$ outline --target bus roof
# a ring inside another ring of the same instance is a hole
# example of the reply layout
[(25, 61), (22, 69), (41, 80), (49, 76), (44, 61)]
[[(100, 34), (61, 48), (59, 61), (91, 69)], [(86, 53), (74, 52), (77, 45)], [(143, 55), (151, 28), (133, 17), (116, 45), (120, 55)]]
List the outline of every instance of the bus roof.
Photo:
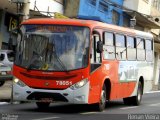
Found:
[(150, 33), (145, 32), (141, 31), (128, 28), (114, 25), (100, 22), (98, 21), (89, 20), (73, 19), (61, 19), (45, 18), (38, 18), (36, 19), (30, 19), (23, 22), (21, 23), (24, 24), (49, 24), (66, 25), (70, 25), (83, 26), (90, 27), (91, 29), (95, 28), (99, 29), (97, 28), (103, 28), (112, 32), (116, 32), (121, 33), (128, 35), (139, 36), (139, 37), (148, 38), (153, 38), (152, 34)]

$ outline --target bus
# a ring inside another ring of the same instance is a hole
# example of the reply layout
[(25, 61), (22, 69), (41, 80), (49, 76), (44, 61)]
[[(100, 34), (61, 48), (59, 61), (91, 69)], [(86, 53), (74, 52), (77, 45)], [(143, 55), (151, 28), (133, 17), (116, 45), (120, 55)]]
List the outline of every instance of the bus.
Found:
[(35, 102), (38, 108), (47, 108), (53, 102), (67, 102), (73, 104), (93, 104), (98, 111), (104, 111), (106, 102), (117, 99), (123, 99), (124, 103), (128, 105), (139, 105), (144, 93), (152, 89), (153, 71), (153, 54), (154, 50), (153, 43), (153, 38), (152, 34), (132, 29), (109, 24), (104, 23), (92, 20), (68, 19), (37, 18), (39, 19), (30, 19), (23, 22), (18, 30), (17, 47), (14, 66), (13, 67), (13, 99), (17, 101), (30, 101)]

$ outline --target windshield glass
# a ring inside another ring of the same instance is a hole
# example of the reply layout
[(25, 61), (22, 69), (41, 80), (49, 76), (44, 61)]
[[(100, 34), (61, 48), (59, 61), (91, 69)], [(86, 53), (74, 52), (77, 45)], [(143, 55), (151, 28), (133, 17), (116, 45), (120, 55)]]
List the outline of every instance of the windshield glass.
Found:
[(49, 25), (25, 25), (21, 26), (20, 34), (18, 36), (18, 44), (17, 48), (15, 64), (22, 67), (29, 69), (40, 70), (61, 71), (65, 71), (83, 68), (87, 67), (88, 63), (89, 49), (89, 28), (85, 27), (71, 26)]

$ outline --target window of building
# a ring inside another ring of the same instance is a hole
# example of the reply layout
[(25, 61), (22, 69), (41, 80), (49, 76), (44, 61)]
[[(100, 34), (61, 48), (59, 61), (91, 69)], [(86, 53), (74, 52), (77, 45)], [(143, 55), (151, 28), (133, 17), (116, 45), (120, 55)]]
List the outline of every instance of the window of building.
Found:
[(104, 59), (115, 59), (115, 50), (114, 41), (114, 37), (113, 33), (105, 32), (103, 37), (104, 39), (103, 38), (104, 42), (104, 47), (103, 45), (104, 50), (103, 55), (104, 55)]
[(98, 7), (99, 11), (106, 12), (108, 11), (108, 6), (106, 2), (102, 0), (102, 1), (99, 2), (99, 9)]
[(126, 45), (125, 36), (123, 35), (117, 34), (115, 35), (116, 47), (116, 58), (119, 60), (126, 60)]
[(116, 25), (119, 25), (120, 14), (116, 11), (114, 9), (112, 12), (112, 23)]
[(128, 17), (124, 16), (123, 17), (123, 26), (125, 27), (129, 27), (130, 25), (130, 19)]
[(96, 6), (96, 0), (88, 0), (88, 3), (94, 6)]

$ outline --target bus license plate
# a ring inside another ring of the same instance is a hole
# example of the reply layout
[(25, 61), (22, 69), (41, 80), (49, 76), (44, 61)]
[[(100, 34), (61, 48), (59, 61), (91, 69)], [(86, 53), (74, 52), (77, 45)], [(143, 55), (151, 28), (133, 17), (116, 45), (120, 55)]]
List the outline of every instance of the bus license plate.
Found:
[(40, 102), (53, 102), (53, 98), (42, 98), (41, 97)]

